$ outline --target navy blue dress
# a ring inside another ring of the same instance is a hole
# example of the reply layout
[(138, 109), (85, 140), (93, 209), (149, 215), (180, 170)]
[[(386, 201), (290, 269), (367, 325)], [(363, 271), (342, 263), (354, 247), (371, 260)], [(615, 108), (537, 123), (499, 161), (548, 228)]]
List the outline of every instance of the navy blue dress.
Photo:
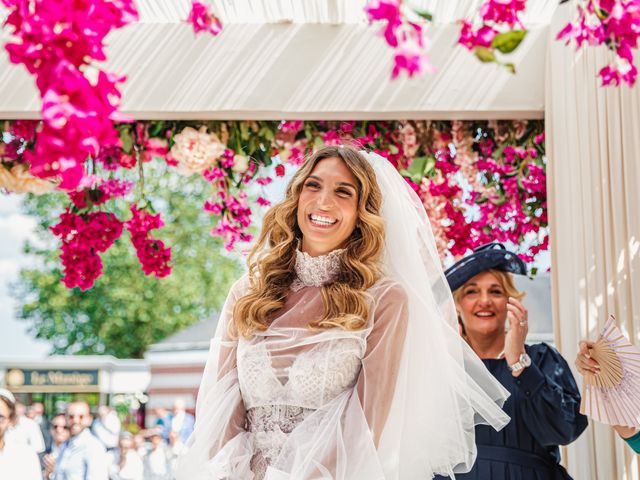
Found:
[(565, 445), (575, 440), (587, 428), (587, 418), (579, 413), (580, 403), (580, 392), (567, 363), (561, 355), (549, 345), (543, 343), (524, 347), (532, 360), (532, 365), (524, 370), (519, 377), (514, 378), (504, 359), (487, 359), (482, 362), (511, 394), (504, 406), (504, 410), (511, 418), (510, 423), (498, 433), (490, 426), (477, 426), (475, 430), (478, 455), (474, 468), (467, 474), (456, 474), (456, 480), (565, 480), (571, 478), (559, 463), (560, 455), (558, 445)]

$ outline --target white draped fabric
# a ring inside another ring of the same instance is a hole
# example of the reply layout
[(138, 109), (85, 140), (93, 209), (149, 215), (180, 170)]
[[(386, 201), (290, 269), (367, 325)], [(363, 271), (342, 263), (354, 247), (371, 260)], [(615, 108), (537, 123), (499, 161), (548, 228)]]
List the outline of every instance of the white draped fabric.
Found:
[[(640, 87), (601, 88), (597, 73), (611, 57), (605, 49), (596, 50), (589, 48), (576, 57), (574, 50), (550, 39), (547, 68), (547, 96), (545, 114), (547, 138), (549, 206), (551, 238), (553, 303), (557, 346), (572, 364), (575, 357), (579, 340), (586, 337), (594, 339), (610, 313), (615, 314), (622, 329), (637, 345), (640, 339), (640, 206)], [(638, 458), (614, 433), (610, 427), (592, 422), (590, 427), (577, 442), (568, 447), (565, 458), (571, 474), (578, 479), (630, 479), (639, 477)], [(558, 9), (550, 27), (550, 32), (557, 32), (572, 18), (573, 10), (569, 4)]]

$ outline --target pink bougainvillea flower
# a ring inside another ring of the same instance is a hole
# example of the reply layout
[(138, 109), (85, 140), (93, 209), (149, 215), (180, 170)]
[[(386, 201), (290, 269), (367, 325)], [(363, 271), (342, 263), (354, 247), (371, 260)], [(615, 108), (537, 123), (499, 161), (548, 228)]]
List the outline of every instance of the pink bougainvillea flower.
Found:
[(431, 65), (428, 58), (423, 49), (412, 41), (402, 43), (396, 50), (394, 56), (394, 66), (392, 72), (392, 79), (397, 78), (401, 71), (405, 71), (410, 78), (416, 75), (421, 75), (426, 72), (435, 72), (435, 67)]
[(364, 8), (370, 23), (376, 21), (381, 21), (385, 22), (382, 32), (387, 43), (393, 47), (397, 47), (399, 42), (397, 32), (402, 23), (400, 7), (402, 0), (371, 0)]
[(480, 16), (485, 21), (491, 21), (497, 23), (504, 23), (513, 26), (517, 24), (521, 25), (519, 14), (524, 11), (526, 4), (526, 0), (485, 0), (480, 9)]
[(188, 17), (187, 22), (191, 24), (195, 33), (206, 32), (216, 37), (221, 32), (223, 27), (221, 22), (217, 16), (212, 11), (209, 5), (199, 0), (192, 0), (191, 10)]
[(131, 235), (131, 241), (134, 246), (143, 271), (147, 276), (152, 274), (159, 278), (165, 277), (171, 273), (171, 267), (169, 263), (171, 259), (171, 248), (165, 246), (164, 242), (154, 238), (150, 235), (150, 231), (161, 228), (164, 224), (160, 217), (160, 214), (153, 215), (144, 210), (138, 209), (136, 205), (131, 205), (132, 218), (125, 223), (125, 226)]

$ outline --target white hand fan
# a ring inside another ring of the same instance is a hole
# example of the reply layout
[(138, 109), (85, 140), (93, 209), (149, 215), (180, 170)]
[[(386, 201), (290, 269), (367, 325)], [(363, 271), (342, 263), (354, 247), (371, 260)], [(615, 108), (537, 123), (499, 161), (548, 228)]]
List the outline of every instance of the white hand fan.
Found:
[(598, 338), (590, 352), (591, 358), (599, 363), (601, 370), (597, 375), (589, 373), (585, 374), (580, 412), (598, 421), (607, 424), (640, 428), (640, 350), (629, 342), (616, 325), (614, 317), (610, 316)]

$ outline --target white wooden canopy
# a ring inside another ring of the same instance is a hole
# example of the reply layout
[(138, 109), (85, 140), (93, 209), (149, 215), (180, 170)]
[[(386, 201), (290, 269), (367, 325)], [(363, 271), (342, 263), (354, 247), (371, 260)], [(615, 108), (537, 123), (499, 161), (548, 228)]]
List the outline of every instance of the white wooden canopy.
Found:
[[(123, 111), (137, 119), (419, 119), (542, 118), (544, 107), (544, 73), (549, 21), (557, 5), (557, 0), (533, 0), (524, 19), (531, 31), (513, 57), (518, 69), (516, 76), (497, 66), (480, 64), (468, 51), (456, 44), (459, 27), (456, 21), (477, 11), (478, 0), (438, 1), (418, 1), (413, 4), (433, 12), (437, 23), (430, 28), (432, 62), (438, 67), (438, 72), (419, 78), (390, 80), (392, 50), (377, 33), (379, 27), (368, 25), (363, 12), (365, 0), (227, 0), (214, 3), (225, 28), (217, 38), (206, 35), (196, 36), (186, 22), (190, 0), (136, 0), (142, 21), (113, 33), (108, 38), (108, 70), (129, 75), (123, 90)], [(10, 64), (3, 48), (0, 53), (0, 118), (35, 118), (39, 116), (40, 101), (31, 78), (23, 67)], [(3, 45), (10, 36), (6, 28), (0, 35), (0, 41)]]

